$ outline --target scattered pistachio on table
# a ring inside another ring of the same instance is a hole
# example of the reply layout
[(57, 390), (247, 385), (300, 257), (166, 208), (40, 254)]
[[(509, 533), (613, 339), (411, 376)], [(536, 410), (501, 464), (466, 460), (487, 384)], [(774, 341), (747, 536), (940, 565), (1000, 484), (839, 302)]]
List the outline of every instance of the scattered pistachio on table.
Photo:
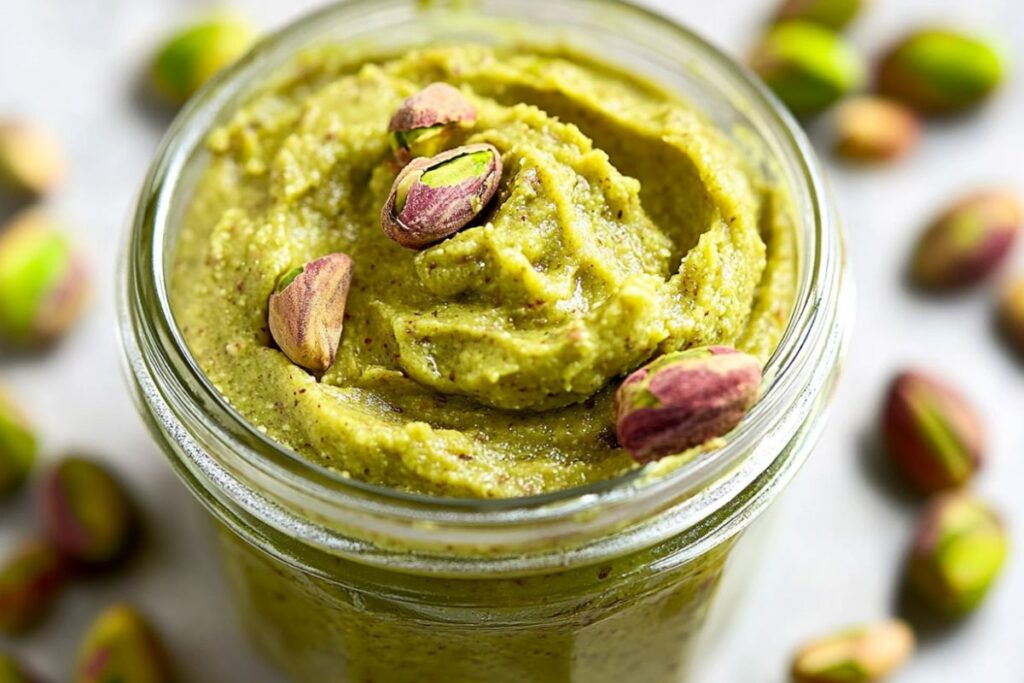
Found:
[(77, 683), (111, 683), (115, 681), (127, 683), (163, 683), (173, 680), (166, 652), (154, 629), (138, 611), (128, 605), (116, 605), (103, 612), (89, 628), (80, 646), (73, 681)]
[(836, 114), (836, 127), (837, 135), (836, 150), (838, 154), (850, 160), (868, 162), (885, 162), (897, 160), (905, 156), (916, 147), (919, 140), (921, 126), (918, 117), (914, 111), (895, 101), (875, 96), (862, 96), (847, 100), (839, 105)]
[(791, 671), (793, 683), (878, 683), (901, 667), (913, 654), (916, 644), (913, 632), (907, 623), (894, 619), (850, 629), (808, 643), (798, 651), (792, 662)]
[(101, 464), (83, 458), (74, 457), (64, 459), (47, 472), (42, 487), (42, 513), (50, 539), (66, 558), (85, 566), (102, 566), (121, 558), (129, 548), (138, 529), (138, 523), (134, 507), (122, 486)]
[(645, 463), (698, 446), (714, 438), (723, 436), (737, 426), (758, 398), (762, 375), (761, 365), (755, 358), (727, 347), (713, 346), (666, 354), (628, 376), (615, 394), (616, 429), (619, 443), (638, 462)]
[(41, 679), (36, 676), (27, 669), (23, 664), (13, 657), (4, 653), (0, 653), (0, 683), (41, 683)]
[(905, 37), (890, 49), (882, 60), (878, 74), (878, 87), (881, 93), (901, 101), (925, 113), (934, 114), (954, 114), (978, 105), (997, 89), (1004, 77), (1005, 66), (999, 52), (988, 41), (964, 34), (956, 30), (937, 28), (917, 31)]
[(943, 291), (959, 289), (976, 283), (988, 277), (1003, 263), (1019, 233), (1022, 217), (1021, 204), (1013, 194), (1003, 190), (988, 190), (975, 193), (956, 202), (935, 219), (920, 238), (913, 259), (911, 273), (916, 284), (928, 290)]
[(989, 504), (966, 493), (958, 492), (943, 495), (931, 502), (921, 517), (908, 562), (908, 587), (914, 596), (935, 613), (949, 617), (959, 617), (975, 609), (983, 600), (1001, 572), (1009, 553), (1008, 535), (1000, 516)]
[(56, 188), (65, 176), (67, 163), (60, 145), (49, 131), (37, 125), (22, 121), (7, 120), (0, 122), (0, 188), (17, 197), (34, 198), (47, 194)]
[(223, 17), (210, 20), (187, 27), (170, 37), (161, 47), (154, 58), (150, 74), (153, 86), (158, 94), (173, 104), (180, 105), (190, 98), (196, 91), (218, 72), (233, 63), (249, 49), (255, 40), (256, 34), (249, 24), (236, 18)]
[(883, 415), (883, 431), (885, 444), (890, 457), (905, 478), (918, 492), (926, 494), (963, 486), (970, 481), (982, 463), (985, 447), (984, 428), (975, 410), (958, 392), (941, 380), (919, 372), (903, 372), (896, 377), (890, 388)]
[(777, 13), (777, 20), (803, 20), (821, 24), (835, 30), (840, 30), (844, 28), (854, 20), (868, 3), (868, 0), (784, 0)]
[(0, 499), (12, 494), (21, 487), (34, 465), (38, 448), (37, 438), (33, 429), (22, 411), (15, 403), (11, 395), (0, 386)]
[(64, 559), (55, 546), (48, 541), (33, 539), (23, 543), (6, 560), (0, 568), (0, 633), (11, 635), (23, 633), (35, 626), (47, 615), (70, 575)]
[(824, 26), (806, 21), (788, 21), (772, 26), (751, 54), (750, 65), (793, 113), (799, 116), (807, 116), (819, 113), (862, 86), (865, 80), (866, 69), (861, 57), (844, 37)]
[(333, 365), (343, 330), (345, 308), (352, 277), (352, 260), (347, 254), (338, 253), (323, 257), (287, 273), (280, 278), (269, 300), (268, 322), (272, 336), (281, 350), (294, 363), (312, 371), (325, 371)]
[(449, 237), (465, 227), (478, 217), (497, 192), (502, 175), (502, 162), (499, 150), (488, 144), (473, 144), (446, 151), (432, 157), (417, 157), (402, 169), (395, 180), (381, 216), (381, 224), (385, 233), (398, 244), (411, 249), (421, 249)]
[(429, 85), (419, 92), (404, 100), (391, 118), (388, 129), (391, 134), (392, 145), (400, 162), (407, 163), (413, 156), (433, 156), (441, 152), (447, 144), (448, 134), (456, 125), (472, 123), (476, 118), (476, 109), (458, 89), (446, 83), (438, 83)]
[(999, 303), (999, 319), (1000, 325), (1006, 337), (1019, 352), (1024, 356), (1024, 276), (1016, 276), (1004, 286)]
[(19, 346), (38, 346), (54, 341), (66, 332), (84, 310), (90, 294), (89, 276), (83, 259), (65, 234), (57, 228), (49, 218), (38, 209), (26, 209), (15, 216), (0, 231), (0, 339)]

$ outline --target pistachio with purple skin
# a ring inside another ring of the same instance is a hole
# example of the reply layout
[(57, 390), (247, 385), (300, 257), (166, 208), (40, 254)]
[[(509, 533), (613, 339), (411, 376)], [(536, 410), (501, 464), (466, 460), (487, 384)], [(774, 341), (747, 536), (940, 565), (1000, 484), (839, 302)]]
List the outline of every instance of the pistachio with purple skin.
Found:
[(6, 654), (0, 653), (0, 683), (40, 683), (40, 679), (32, 673), (16, 659)]
[(941, 214), (924, 233), (918, 244), (912, 265), (912, 275), (917, 284), (929, 290), (948, 291), (971, 285), (987, 277), (1004, 261), (1016, 239), (1021, 225), (1022, 211), (1020, 203), (1013, 194), (1003, 191), (983, 191), (967, 197), (955, 203)]
[(352, 277), (352, 260), (347, 254), (337, 253), (320, 258), (287, 273), (280, 278), (269, 300), (269, 325), (272, 336), (283, 353), (295, 364), (315, 372), (324, 372), (333, 365), (342, 334), (346, 304)]
[(124, 489), (102, 465), (86, 458), (65, 458), (47, 473), (42, 488), (42, 513), (50, 538), (65, 557), (85, 566), (103, 566), (123, 557), (134, 539), (138, 524), (135, 509)]
[(934, 612), (947, 617), (959, 617), (973, 610), (982, 602), (999, 575), (1009, 555), (1008, 535), (1000, 516), (989, 504), (966, 493), (954, 493), (941, 496), (930, 504), (921, 517), (908, 562), (907, 586), (917, 598)]
[(883, 415), (883, 434), (888, 453), (905, 478), (918, 492), (927, 494), (958, 487), (968, 483), (982, 464), (985, 447), (984, 431), (980, 418), (970, 404), (954, 389), (938, 379), (919, 372), (904, 372), (897, 376), (890, 387)]
[(8, 496), (21, 487), (28, 475), (35, 461), (38, 448), (37, 439), (33, 430), (23, 413), (5, 391), (0, 387), (0, 498)]
[(621, 385), (615, 395), (616, 429), (619, 443), (638, 463), (646, 463), (684, 451), (726, 434), (737, 426), (757, 400), (762, 379), (762, 368), (757, 359), (728, 347), (713, 346), (666, 354), (631, 374)]
[(19, 634), (35, 626), (47, 615), (68, 578), (67, 566), (61, 554), (54, 545), (46, 541), (33, 539), (24, 543), (9, 557), (0, 569), (0, 633)]
[(154, 629), (134, 608), (126, 605), (117, 605), (102, 613), (90, 627), (80, 647), (73, 682), (78, 683), (110, 683), (116, 681), (135, 683), (166, 683), (173, 679), (171, 667), (164, 648)]
[(390, 120), (388, 129), (391, 134), (392, 145), (400, 162), (407, 163), (412, 156), (431, 156), (440, 152), (443, 148), (447, 133), (456, 125), (473, 123), (476, 118), (476, 109), (458, 89), (446, 83), (438, 82), (430, 85), (403, 101)]
[(910, 627), (901, 620), (893, 619), (877, 623), (855, 627), (833, 635), (811, 641), (801, 648), (794, 657), (791, 669), (793, 683), (874, 683), (882, 680), (904, 665), (914, 652), (916, 645), (916, 639)]
[(410, 162), (396, 177), (388, 199), (382, 211), (381, 222), (384, 232), (393, 240), (406, 248), (421, 249), (453, 235), (476, 219), (496, 194), (502, 174), (501, 154), (490, 144), (474, 144), (450, 150), (429, 158), (419, 157)]

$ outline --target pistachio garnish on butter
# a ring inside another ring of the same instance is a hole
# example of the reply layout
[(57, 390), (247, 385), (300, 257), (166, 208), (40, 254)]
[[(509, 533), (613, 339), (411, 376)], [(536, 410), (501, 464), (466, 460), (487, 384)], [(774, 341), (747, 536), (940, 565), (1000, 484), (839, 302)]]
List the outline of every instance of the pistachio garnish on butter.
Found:
[(502, 168), (501, 154), (490, 144), (474, 144), (450, 150), (429, 158), (416, 158), (398, 173), (388, 199), (382, 211), (381, 222), (384, 232), (397, 243), (411, 249), (421, 249), (451, 236), (469, 224), (480, 214), (496, 193), (501, 178)]
[(438, 82), (430, 85), (403, 101), (392, 117), (388, 128), (396, 155), (401, 163), (407, 163), (412, 156), (431, 156), (443, 150), (447, 132), (456, 124), (471, 123), (476, 119), (476, 109), (458, 89), (446, 83)]
[(638, 462), (645, 463), (684, 451), (726, 434), (738, 425), (757, 399), (762, 378), (762, 368), (757, 359), (728, 347), (712, 346), (666, 354), (631, 374), (620, 386), (615, 396), (616, 428), (619, 443)]
[(876, 683), (884, 679), (904, 665), (914, 652), (916, 644), (914, 633), (906, 623), (897, 618), (877, 623), (860, 626), (809, 642), (797, 652), (792, 663), (791, 671), (793, 683)]
[(128, 605), (116, 605), (103, 612), (90, 627), (79, 648), (77, 663), (73, 679), (74, 683), (165, 683), (174, 679), (166, 652), (155, 630), (138, 611)]
[(270, 299), (268, 320), (272, 336), (281, 350), (293, 363), (316, 372), (326, 371), (333, 365), (342, 334), (345, 310), (352, 274), (352, 260), (347, 254), (337, 253), (320, 258), (288, 272), (280, 278)]

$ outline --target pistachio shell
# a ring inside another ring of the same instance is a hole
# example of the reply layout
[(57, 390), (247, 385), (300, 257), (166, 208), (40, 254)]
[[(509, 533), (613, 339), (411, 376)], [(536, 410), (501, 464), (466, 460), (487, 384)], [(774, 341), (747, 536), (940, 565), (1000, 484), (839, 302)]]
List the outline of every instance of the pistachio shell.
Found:
[(619, 443), (638, 462), (645, 463), (687, 450), (724, 435), (736, 427), (757, 400), (762, 376), (761, 364), (754, 358), (727, 347), (713, 346), (666, 354), (631, 374), (622, 384), (615, 395), (616, 429)]
[(109, 609), (99, 616), (89, 629), (80, 647), (73, 683), (168, 683), (173, 678), (165, 651), (154, 630), (136, 610), (128, 606), (118, 605)]
[(151, 77), (154, 88), (162, 97), (175, 104), (182, 104), (214, 75), (234, 62), (248, 50), (255, 40), (256, 33), (247, 23), (236, 18), (217, 18), (187, 27), (172, 36), (161, 46), (154, 59), (151, 71)]
[(882, 680), (904, 665), (914, 652), (916, 639), (910, 627), (900, 620), (890, 620), (846, 630), (806, 644), (794, 657), (791, 670), (794, 683), (874, 683)]
[(325, 371), (332, 366), (342, 335), (346, 303), (352, 276), (352, 260), (348, 255), (339, 253), (322, 257), (286, 274), (278, 283), (277, 290), (269, 299), (269, 326), (273, 337), (281, 350), (293, 363), (313, 371)]
[(411, 156), (431, 156), (440, 152), (447, 138), (446, 130), (456, 125), (472, 123), (476, 118), (476, 109), (457, 88), (445, 83), (433, 83), (402, 102), (390, 121), (388, 130), (392, 133), (392, 142), (400, 161), (406, 164)]
[(68, 577), (67, 568), (59, 552), (52, 544), (39, 540), (31, 540), (19, 547), (0, 568), (0, 633), (19, 634), (37, 625), (49, 612)]
[(46, 194), (56, 188), (64, 178), (66, 170), (66, 161), (60, 146), (50, 132), (38, 126), (18, 121), (2, 121), (0, 125), (0, 187), (17, 196), (36, 197)]
[(852, 160), (871, 162), (887, 162), (902, 158), (916, 146), (920, 136), (920, 123), (916, 114), (910, 109), (894, 101), (878, 97), (863, 96), (851, 99), (841, 104), (836, 114), (837, 128), (837, 152), (842, 156)]
[(860, 56), (843, 37), (820, 25), (803, 21), (787, 21), (772, 27), (751, 55), (750, 65), (794, 114), (804, 116), (818, 113), (835, 103), (843, 96), (861, 87), (865, 79), (866, 69)]
[(38, 446), (34, 431), (22, 412), (7, 393), (0, 388), (0, 498), (10, 495), (22, 485), (30, 472), (36, 458)]
[(915, 596), (935, 613), (949, 617), (959, 617), (973, 610), (980, 605), (997, 579), (1009, 555), (1008, 536), (1000, 516), (990, 505), (965, 493), (944, 494), (932, 502), (922, 515), (915, 538), (908, 566), (908, 583)]
[(387, 202), (382, 210), (381, 225), (387, 235), (402, 246), (412, 249), (421, 249), (453, 235), (477, 218), (496, 193), (501, 179), (502, 167), (501, 155), (492, 145), (476, 144), (457, 148), (429, 158), (416, 158), (403, 169), (396, 178)]
[(824, 25), (835, 30), (839, 30), (851, 23), (868, 3), (867, 0), (785, 0), (780, 8), (777, 16), (778, 20), (804, 20)]

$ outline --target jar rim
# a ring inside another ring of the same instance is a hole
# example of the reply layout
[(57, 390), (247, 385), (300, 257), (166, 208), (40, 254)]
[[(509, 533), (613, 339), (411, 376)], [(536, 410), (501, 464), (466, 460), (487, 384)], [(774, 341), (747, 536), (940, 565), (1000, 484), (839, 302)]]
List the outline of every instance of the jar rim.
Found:
[[(807, 205), (796, 221), (799, 238), (796, 297), (786, 329), (765, 369), (765, 389), (761, 398), (722, 448), (708, 452), (670, 473), (649, 477), (645, 468), (579, 487), (533, 496), (484, 500), (416, 494), (351, 479), (301, 457), (262, 433), (228, 405), (197, 364), (174, 321), (167, 292), (164, 236), (172, 221), (171, 199), (184, 167), (212, 121), (219, 119), (227, 103), (274, 60), (274, 53), (338, 13), (372, 4), (379, 11), (392, 6), (423, 5), (415, 0), (343, 0), (298, 20), (261, 42), (248, 55), (213, 80), (182, 110), (164, 139), (143, 188), (132, 224), (122, 268), (125, 280), (121, 303), (122, 336), (130, 373), (137, 385), (149, 378), (141, 399), (152, 412), (155, 399), (170, 413), (175, 399), (189, 406), (192, 417), (217, 416), (210, 428), (230, 443), (241, 462), (259, 472), (262, 481), (281, 486), (280, 495), (302, 496), (302, 508), (333, 516), (343, 497), (372, 514), (407, 523), (413, 519), (470, 528), (573, 521), (597, 506), (634, 505), (642, 493), (654, 511), (678, 502), (682, 492), (696, 493), (708, 482), (739, 475), (765, 434), (777, 429), (796, 396), (812, 381), (818, 394), (829, 384), (813, 349), (839, 354), (833, 328), (841, 326), (842, 241), (822, 168), (800, 126), (756, 77), (713, 45), (672, 19), (623, 0), (574, 0), (571, 5), (613, 9), (641, 22), (654, 23), (698, 51), (709, 67), (729, 78), (776, 136), (775, 143), (784, 146), (806, 193)], [(769, 469), (775, 458), (764, 456), (753, 472), (742, 473), (748, 484)], [(181, 416), (160, 416), (161, 430), (181, 429)], [(201, 468), (205, 477), (215, 478), (208, 467), (223, 468), (223, 463), (207, 462)], [(428, 11), (445, 11), (448, 3), (433, 3)]]

